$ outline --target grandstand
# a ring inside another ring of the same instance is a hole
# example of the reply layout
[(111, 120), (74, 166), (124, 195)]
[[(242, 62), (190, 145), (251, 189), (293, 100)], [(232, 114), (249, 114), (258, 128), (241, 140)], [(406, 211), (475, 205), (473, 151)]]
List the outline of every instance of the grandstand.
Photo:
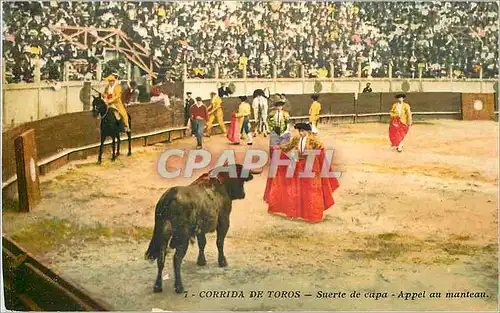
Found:
[[(107, 46), (100, 41), (90, 41), (83, 47), (76, 42), (70, 42), (56, 28), (68, 26), (114, 29), (121, 31), (132, 41), (147, 50), (158, 63), (154, 68), (158, 75), (176, 81), (183, 79), (183, 67), (187, 67), (187, 78), (272, 78), (274, 67), (278, 78), (301, 76), (301, 67), (307, 77), (346, 77), (362, 75), (371, 77), (432, 78), (449, 77), (451, 67), (453, 78), (498, 78), (498, 2), (234, 2), (36, 2), (7, 2), (3, 4), (3, 55), (6, 61), (5, 78), (8, 83), (33, 82), (36, 59), (40, 60), (41, 80), (62, 80), (66, 61), (86, 60), (86, 66), (80, 61), (70, 80), (97, 79), (97, 63), (102, 63), (104, 74), (115, 71), (126, 77), (128, 69), (127, 60), (122, 54), (116, 54), (117, 61), (106, 58)], [(148, 73), (141, 68), (142, 75)]]

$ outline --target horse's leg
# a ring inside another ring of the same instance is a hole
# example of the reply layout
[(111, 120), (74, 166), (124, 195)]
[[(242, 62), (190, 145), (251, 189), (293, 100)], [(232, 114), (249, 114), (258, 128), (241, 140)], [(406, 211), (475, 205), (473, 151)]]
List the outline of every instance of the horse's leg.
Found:
[(118, 134), (117, 139), (117, 149), (116, 156), (119, 156), (120, 154), (120, 145), (121, 143), (120, 134)]
[(206, 261), (204, 251), (206, 243), (206, 238), (205, 233), (200, 233), (197, 237), (198, 244), (199, 250), (199, 255), (197, 261), (197, 265), (202, 266), (206, 265)]
[(128, 117), (128, 121), (129, 125), (128, 131), (126, 132), (128, 141), (128, 152), (127, 156), (131, 156), (132, 155), (131, 148), (131, 138), (132, 122), (130, 114), (127, 113)]
[(183, 293), (184, 289), (181, 278), (181, 264), (184, 257), (187, 251), (189, 243), (189, 236), (183, 234), (182, 237), (178, 238), (178, 243), (176, 246), (176, 251), (173, 258), (174, 269), (175, 279), (175, 289), (176, 293)]
[(115, 151), (115, 138), (116, 137), (112, 136), (112, 160), (113, 162), (116, 158)]
[(128, 143), (128, 154), (126, 155), (130, 156), (132, 155), (131, 148), (131, 131), (130, 129), (127, 133)]
[(224, 243), (225, 237), (228, 231), (230, 223), (229, 222), (229, 216), (223, 216), (219, 218), (219, 219), (217, 227), (217, 238), (218, 258), (218, 262), (220, 267), (225, 267), (228, 265), (224, 254)]
[(102, 162), (103, 145), (105, 140), (106, 136), (103, 135), (101, 130), (101, 137), (99, 151), (98, 155), (98, 159), (97, 164), (101, 164)]

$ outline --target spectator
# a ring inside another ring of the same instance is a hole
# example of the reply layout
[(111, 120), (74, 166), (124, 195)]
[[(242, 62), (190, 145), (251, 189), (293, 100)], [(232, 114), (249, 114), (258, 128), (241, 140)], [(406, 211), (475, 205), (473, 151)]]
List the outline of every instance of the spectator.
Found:
[(371, 83), (366, 83), (366, 87), (364, 88), (362, 92), (365, 93), (370, 93), (372, 92)]
[(229, 96), (231, 93), (230, 89), (227, 86), (226, 88), (224, 83), (221, 83), (221, 87), (219, 88), (218, 89), (218, 95), (221, 99), (222, 98), (225, 96)]
[[(158, 61), (174, 80), (182, 79), (182, 63), (188, 63), (188, 78), (214, 77), (213, 64), (221, 63), (220, 73), (222, 78), (238, 78), (245, 67), (248, 77), (272, 77), (272, 65), (276, 64), (277, 77), (299, 77), (301, 64), (307, 77), (327, 77), (329, 63), (333, 61), (336, 77), (356, 76), (359, 61), (364, 75), (375, 77), (388, 76), (388, 64), (392, 62), (393, 76), (415, 77), (420, 63), (423, 77), (446, 77), (449, 66), (461, 71), (464, 78), (477, 78), (480, 74), (472, 69), (476, 63), (482, 66), (484, 78), (498, 77), (498, 2), (385, 2), (335, 3), (327, 2), (311, 3), (235, 2), (175, 2), (159, 3), (139, 2), (135, 3), (117, 2), (8, 2), (4, 4), (3, 34), (4, 52), (11, 81), (32, 81), (34, 63), (30, 60), (33, 53), (43, 58), (42, 77), (59, 79), (64, 60), (104, 59), (104, 45), (90, 42), (87, 50), (64, 41), (51, 26), (71, 25), (121, 29), (133, 42), (149, 48)], [(86, 72), (75, 74), (74, 78), (83, 79)], [(91, 67), (91, 72), (95, 78), (95, 67)]]
[(128, 105), (133, 104), (138, 102), (139, 93), (139, 89), (137, 88), (137, 84), (135, 81), (131, 81), (128, 88), (125, 90), (124, 95), (124, 104), (128, 106)]

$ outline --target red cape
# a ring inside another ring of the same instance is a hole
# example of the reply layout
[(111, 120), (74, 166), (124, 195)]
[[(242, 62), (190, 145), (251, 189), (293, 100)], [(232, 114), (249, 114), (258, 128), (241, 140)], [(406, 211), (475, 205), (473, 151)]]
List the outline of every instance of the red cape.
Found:
[(389, 138), (391, 142), (392, 146), (398, 146), (403, 140), (408, 132), (409, 128), (410, 127), (402, 123), (399, 117), (395, 117), (392, 121), (389, 126)]
[(238, 122), (238, 118), (237, 118), (235, 113), (232, 113), (230, 126), (227, 132), (227, 137), (230, 142), (235, 143), (239, 143), (240, 141), (240, 127)]
[[(298, 176), (304, 169), (306, 164), (306, 160), (298, 160), (293, 177), (286, 178), (287, 166), (278, 166), (277, 172), (274, 178), (268, 178), (264, 196), (264, 200), (269, 204), (268, 211), (270, 213), (285, 215), (292, 218), (300, 218), (310, 222), (320, 222), (323, 218), (323, 212), (329, 208), (335, 203), (332, 194), (339, 186), (338, 178), (321, 178), (320, 175), (325, 157), (325, 152), (323, 149), (318, 157), (316, 156), (313, 167), (313, 172), (316, 174), (314, 178), (299, 178)], [(285, 153), (281, 152), (280, 159), (286, 159), (289, 157)]]

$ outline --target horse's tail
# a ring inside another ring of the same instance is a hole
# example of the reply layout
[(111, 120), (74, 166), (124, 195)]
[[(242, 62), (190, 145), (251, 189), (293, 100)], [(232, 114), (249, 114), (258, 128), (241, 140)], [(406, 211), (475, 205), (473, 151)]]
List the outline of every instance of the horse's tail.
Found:
[(145, 258), (148, 260), (153, 261), (159, 258), (163, 252), (167, 249), (172, 236), (172, 227), (171, 223), (167, 218), (168, 207), (175, 198), (176, 193), (171, 190), (160, 200), (156, 208), (155, 213), (155, 224), (154, 228), (153, 235), (148, 248), (145, 254)]

